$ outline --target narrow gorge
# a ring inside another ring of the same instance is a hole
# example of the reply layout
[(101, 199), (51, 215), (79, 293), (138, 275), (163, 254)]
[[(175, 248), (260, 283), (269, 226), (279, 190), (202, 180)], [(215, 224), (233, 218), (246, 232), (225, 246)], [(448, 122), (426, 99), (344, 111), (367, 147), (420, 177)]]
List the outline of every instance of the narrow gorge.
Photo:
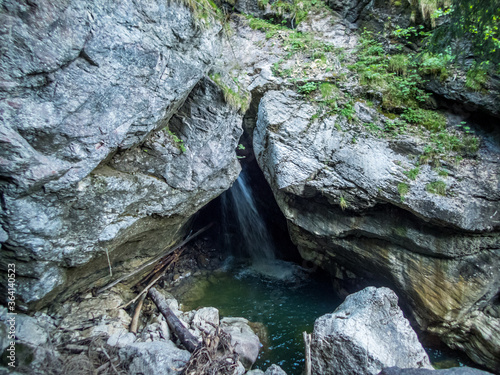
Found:
[[(431, 370), (451, 374), (500, 374), (500, 13), (497, 1), (407, 0), (255, 0), (189, 1), (127, 0), (118, 2), (74, 0), (54, 1), (4, 0), (0, 5), (0, 296), (0, 374), (151, 374), (424, 374)], [(157, 292), (181, 328), (173, 327), (153, 297)], [(197, 340), (197, 349), (190, 352), (177, 329), (185, 330)]]

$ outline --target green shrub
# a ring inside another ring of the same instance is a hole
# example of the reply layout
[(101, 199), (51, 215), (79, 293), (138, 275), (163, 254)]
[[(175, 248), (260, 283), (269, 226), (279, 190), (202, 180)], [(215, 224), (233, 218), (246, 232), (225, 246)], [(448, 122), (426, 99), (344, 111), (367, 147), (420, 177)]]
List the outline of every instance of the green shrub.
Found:
[(343, 211), (348, 207), (348, 203), (344, 197), (342, 196), (341, 195), (339, 203), (340, 207), (342, 210)]
[(478, 67), (473, 66), (467, 73), (466, 78), (466, 82), (465, 86), (469, 89), (475, 91), (481, 91), (487, 81), (487, 71)]
[(424, 53), (421, 58), (419, 69), (422, 74), (432, 75), (438, 77), (443, 81), (448, 77), (449, 65), (452, 59), (452, 56), (447, 54), (441, 54), (433, 55), (435, 54)]
[(324, 82), (326, 83), (321, 83), (319, 87), (321, 95), (324, 100), (328, 100), (335, 99), (338, 97), (339, 90), (335, 84)]
[(408, 171), (404, 171), (403, 173), (411, 180), (416, 180), (416, 178), (420, 171), (420, 170), (419, 166)]
[(382, 44), (374, 39), (371, 32), (365, 31), (360, 37), (357, 49), (357, 62), (348, 68), (355, 71), (359, 74), (359, 82), (369, 90), (373, 90), (382, 94), (382, 106), (387, 110), (391, 110), (400, 109), (406, 107), (414, 107), (428, 98), (429, 94), (420, 88), (423, 79), (417, 74), (416, 68), (410, 62), (410, 58), (405, 59), (400, 55), (396, 55), (391, 58), (383, 53), (383, 48)]
[(401, 202), (405, 201), (404, 200), (404, 196), (409, 192), (409, 185), (405, 183), (398, 183), (397, 188), (398, 192), (400, 195)]
[(432, 132), (437, 132), (446, 129), (446, 120), (445, 116), (435, 111), (418, 108), (408, 108), (401, 116), (401, 118), (411, 124), (415, 124), (420, 125), (424, 127), (428, 130)]
[(408, 71), (410, 63), (410, 61), (408, 55), (404, 54), (398, 54), (390, 57), (388, 65), (388, 70), (399, 75), (406, 75)]
[(298, 87), (297, 91), (302, 94), (307, 95), (311, 94), (313, 92), (318, 89), (318, 84), (315, 82), (309, 81), (311, 82), (306, 82), (306, 83)]
[(430, 193), (445, 196), (446, 194), (446, 186), (445, 182), (444, 182), (440, 180), (434, 182), (426, 184), (426, 190)]

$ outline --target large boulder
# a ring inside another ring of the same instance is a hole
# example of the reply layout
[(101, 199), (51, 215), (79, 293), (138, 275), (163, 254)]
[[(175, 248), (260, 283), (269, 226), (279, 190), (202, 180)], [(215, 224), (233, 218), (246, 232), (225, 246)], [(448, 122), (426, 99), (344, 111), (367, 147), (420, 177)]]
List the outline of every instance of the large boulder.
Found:
[(243, 318), (225, 318), (221, 320), (220, 326), (223, 331), (231, 336), (231, 344), (234, 348), (235, 352), (239, 354), (239, 359), (246, 369), (250, 369), (253, 364), (257, 359), (261, 344), (258, 337), (249, 326), (249, 321)]
[(185, 234), (192, 215), (231, 185), (240, 171), (234, 150), (241, 132), (241, 115), (226, 103), (219, 88), (205, 76), (220, 48), (219, 36), (220, 26), (213, 22), (202, 27), (189, 8), (178, 2), (136, 1), (128, 0), (112, 5), (105, 1), (65, 1), (56, 3), (46, 0), (35, 3), (28, 1), (5, 1), (0, 12), (1, 24), (10, 31), (0, 35), (2, 50), (0, 96), (0, 188), (2, 195), (0, 214), (1, 264), (16, 263), (17, 307), (23, 309), (41, 307), (92, 286), (99, 286), (118, 276), (135, 268), (175, 242)]
[(387, 288), (369, 287), (359, 292), (348, 296), (344, 302), (331, 314), (324, 315), (315, 321), (311, 344), (311, 357), (312, 373), (325, 375), (332, 374), (378, 374), (383, 368), (394, 366), (405, 368), (432, 368), (428, 356), (419, 341), (416, 334), (398, 306), (398, 299), (394, 292)]
[[(385, 139), (370, 133), (362, 123), (384, 127), (383, 115), (360, 102), (353, 105), (358, 121), (351, 122), (339, 113), (316, 119), (317, 107), (292, 92), (267, 91), (260, 104), (257, 124), (254, 134), (254, 148), (257, 160), (287, 221), (291, 237), (303, 258), (327, 270), (339, 279), (347, 280), (357, 276), (382, 283), (394, 289), (403, 300), (420, 328), (437, 334), (451, 347), (462, 349), (477, 362), (495, 368), (500, 357), (500, 301), (497, 295), (499, 288), (500, 251), (499, 247), (500, 221), (498, 206), (500, 199), (499, 153), (492, 140), (484, 140), (476, 158), (456, 163), (444, 161), (441, 170), (422, 163), (415, 181), (404, 174), (417, 167), (415, 155), (421, 154), (426, 142), (417, 135), (406, 135)], [(428, 184), (443, 179), (448, 191), (444, 196), (428, 190)], [(408, 190), (401, 194), (401, 186)]]

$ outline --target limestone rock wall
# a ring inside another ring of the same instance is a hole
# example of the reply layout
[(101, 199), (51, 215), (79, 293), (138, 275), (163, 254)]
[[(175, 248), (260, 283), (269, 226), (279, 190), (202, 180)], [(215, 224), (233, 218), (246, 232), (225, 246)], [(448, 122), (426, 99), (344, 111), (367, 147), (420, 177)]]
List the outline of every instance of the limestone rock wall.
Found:
[[(268, 91), (260, 102), (257, 125), (254, 134), (254, 148), (258, 162), (272, 188), (278, 203), (288, 221), (290, 235), (304, 258), (342, 278), (350, 277), (354, 274), (392, 286), (411, 308), (414, 318), (422, 329), (437, 333), (451, 346), (463, 349), (476, 361), (494, 367), (498, 358), (500, 337), (498, 303), (500, 255), (499, 242), (500, 220), (498, 210), (499, 194), (499, 153), (495, 147), (482, 146), (477, 160), (446, 165), (448, 193), (444, 196), (433, 194), (425, 189), (426, 184), (438, 178), (436, 169), (421, 164), (418, 178), (413, 182), (405, 176), (404, 172), (415, 167), (416, 159), (411, 157), (412, 151), (422, 146), (419, 140), (408, 135), (391, 139), (378, 138), (338, 115), (315, 119), (315, 107), (291, 91)], [(397, 188), (400, 183), (408, 184), (408, 192), (403, 198)], [(370, 108), (358, 106), (358, 118), (370, 113)], [(342, 209), (341, 200), (348, 206)]]
[(2, 268), (11, 262), (16, 264), (18, 308), (39, 307), (56, 298), (64, 298), (79, 290), (103, 284), (109, 280), (108, 256), (115, 277), (157, 253), (183, 236), (186, 224), (196, 211), (231, 185), (239, 173), (239, 167), (234, 150), (241, 132), (241, 116), (226, 103), (219, 88), (205, 76), (220, 48), (219, 27), (215, 22), (201, 27), (188, 8), (176, 2), (141, 1), (130, 0), (117, 2), (68, 0), (60, 2), (5, 1), (0, 12), (2, 57), (0, 72), (0, 185), (1, 193), (0, 228)]

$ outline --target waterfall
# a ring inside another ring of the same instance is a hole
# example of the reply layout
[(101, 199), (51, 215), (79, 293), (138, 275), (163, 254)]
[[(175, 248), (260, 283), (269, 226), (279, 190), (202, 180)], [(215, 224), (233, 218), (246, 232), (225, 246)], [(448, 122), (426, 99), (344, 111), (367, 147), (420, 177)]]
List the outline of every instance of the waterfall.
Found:
[(229, 247), (233, 253), (238, 253), (250, 257), (254, 263), (258, 263), (275, 260), (275, 248), (270, 234), (266, 227), (264, 220), (257, 210), (256, 203), (250, 187), (246, 173), (242, 171), (233, 186), (226, 192), (221, 197), (224, 238), (225, 246)]

